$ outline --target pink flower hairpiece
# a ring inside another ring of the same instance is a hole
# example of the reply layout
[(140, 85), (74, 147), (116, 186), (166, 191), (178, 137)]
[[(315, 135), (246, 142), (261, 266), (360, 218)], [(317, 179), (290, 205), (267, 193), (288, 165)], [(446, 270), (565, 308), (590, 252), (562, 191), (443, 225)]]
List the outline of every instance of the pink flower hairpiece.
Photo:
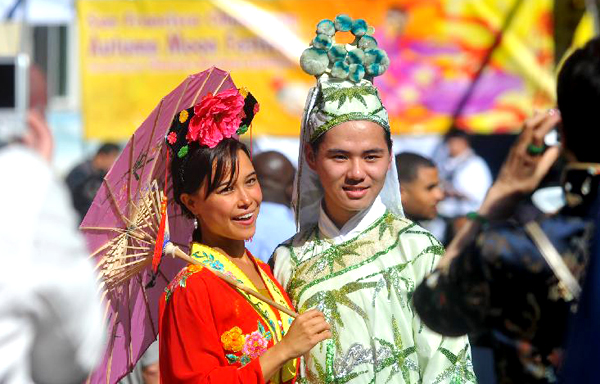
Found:
[(238, 129), (244, 116), (244, 98), (237, 89), (230, 89), (215, 95), (208, 93), (199, 103), (194, 106), (194, 115), (190, 120), (188, 132), (185, 139), (189, 142), (197, 141), (201, 144), (213, 148), (223, 139), (232, 137)]

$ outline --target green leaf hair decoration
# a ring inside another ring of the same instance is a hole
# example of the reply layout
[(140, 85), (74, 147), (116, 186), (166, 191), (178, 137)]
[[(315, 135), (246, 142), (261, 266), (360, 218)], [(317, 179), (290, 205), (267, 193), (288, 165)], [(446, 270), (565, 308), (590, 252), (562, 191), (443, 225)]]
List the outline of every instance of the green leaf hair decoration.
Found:
[[(371, 82), (375, 76), (381, 75), (389, 68), (389, 59), (384, 51), (379, 48), (376, 40), (372, 35), (375, 29), (362, 19), (353, 20), (350, 16), (342, 14), (337, 16), (334, 20), (324, 19), (317, 24), (316, 35), (312, 41), (311, 46), (302, 53), (300, 60), (300, 65), (305, 72), (316, 77), (327, 74), (332, 78), (343, 80), (350, 80), (358, 84), (364, 77)], [(342, 44), (336, 43), (335, 32), (349, 32), (354, 35), (355, 39), (351, 44)]]
[(239, 136), (244, 134), (248, 131), (249, 127), (246, 125), (242, 125), (236, 132), (237, 135)]
[(189, 149), (188, 145), (184, 145), (186, 146), (181, 147), (177, 154), (179, 158), (181, 158), (185, 157), (188, 153)]

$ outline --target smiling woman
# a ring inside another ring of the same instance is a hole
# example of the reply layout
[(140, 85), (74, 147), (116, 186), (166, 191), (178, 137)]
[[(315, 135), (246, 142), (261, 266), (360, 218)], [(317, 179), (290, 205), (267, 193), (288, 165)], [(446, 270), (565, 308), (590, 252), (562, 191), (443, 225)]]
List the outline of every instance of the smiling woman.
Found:
[(269, 267), (246, 251), (244, 241), (252, 237), (256, 229), (256, 220), (262, 199), (261, 189), (246, 146), (233, 137), (234, 133), (242, 134), (258, 111), (258, 102), (245, 90), (230, 89), (214, 95), (209, 94), (196, 106), (182, 111), (176, 115), (166, 139), (172, 154), (171, 170), (174, 198), (185, 214), (196, 219), (198, 225), (192, 237), (190, 257), (211, 268), (204, 268), (200, 265), (189, 265), (180, 272), (167, 288), (160, 308), (160, 359), (161, 381), (167, 383), (193, 382), (198, 383), (294, 383), (299, 364), (297, 358), (323, 339), (330, 337), (329, 326), (325, 321), (323, 314), (315, 310), (306, 312), (295, 319), (266, 302), (238, 290), (216, 276), (211, 270), (215, 270), (234, 279), (284, 307), (293, 309), (290, 301), (283, 289), (273, 277)]

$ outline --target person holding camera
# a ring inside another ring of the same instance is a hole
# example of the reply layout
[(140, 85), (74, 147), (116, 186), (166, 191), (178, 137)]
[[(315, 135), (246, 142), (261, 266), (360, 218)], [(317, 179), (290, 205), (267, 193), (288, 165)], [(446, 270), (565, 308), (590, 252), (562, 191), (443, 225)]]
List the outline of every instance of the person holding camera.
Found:
[[(600, 38), (595, 38), (568, 58), (559, 73), (557, 91), (559, 109), (536, 114), (525, 122), (523, 131), (509, 153), (497, 179), (488, 192), (479, 210), (468, 215), (470, 220), (451, 242), (437, 268), (417, 288), (414, 295), (414, 306), (426, 325), (435, 331), (448, 336), (457, 336), (484, 330), (492, 331), (498, 380), (503, 383), (553, 383), (560, 379), (564, 348), (570, 314), (577, 310), (578, 297), (588, 261), (597, 264), (598, 215), (600, 211), (598, 188), (600, 181), (600, 153), (589, 136), (589, 128), (599, 123), (597, 108), (600, 103)], [(521, 201), (535, 190), (562, 151), (569, 161), (563, 172), (563, 187), (567, 204), (558, 214), (522, 223), (513, 219)], [(546, 147), (543, 139), (558, 126), (562, 146)], [(584, 356), (598, 356), (589, 350), (594, 346), (586, 346), (567, 356), (567, 360), (577, 361)], [(589, 377), (571, 382), (592, 382), (586, 368), (568, 372)], [(598, 278), (588, 274), (592, 283)]]

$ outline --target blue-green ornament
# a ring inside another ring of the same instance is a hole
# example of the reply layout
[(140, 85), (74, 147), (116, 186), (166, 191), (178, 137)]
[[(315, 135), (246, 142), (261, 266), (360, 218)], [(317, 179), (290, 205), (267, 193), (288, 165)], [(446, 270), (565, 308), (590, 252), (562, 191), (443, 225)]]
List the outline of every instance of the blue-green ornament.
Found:
[(179, 158), (181, 158), (185, 157), (188, 153), (189, 149), (188, 145), (184, 145), (186, 146), (181, 147), (177, 154)]
[(331, 37), (325, 34), (318, 34), (313, 40), (313, 47), (319, 49), (325, 50), (329, 50), (333, 44), (332, 39)]
[(369, 74), (373, 76), (378, 76), (382, 74), (389, 68), (390, 62), (389, 58), (384, 50), (377, 48), (373, 49), (365, 51), (365, 66)]
[(334, 36), (335, 34), (335, 26), (334, 22), (328, 19), (325, 19), (320, 21), (317, 25), (317, 34), (324, 34), (330, 36)]
[(330, 63), (334, 63), (338, 61), (342, 61), (346, 59), (347, 53), (346, 47), (342, 44), (334, 44), (330, 49), (329, 48), (328, 55), (330, 62)]
[(323, 50), (312, 47), (303, 51), (300, 60), (300, 64), (303, 70), (307, 73), (313, 75), (318, 76), (324, 73), (328, 68), (329, 64), (329, 60), (327, 52)]
[(363, 35), (358, 42), (358, 47), (364, 51), (371, 49), (377, 48), (378, 44), (376, 39), (374, 37), (367, 35)]
[(358, 37), (362, 36), (366, 34), (368, 30), (368, 26), (367, 22), (363, 19), (356, 19), (355, 21), (354, 19), (352, 26), (351, 31), (354, 35)]
[(331, 72), (332, 77), (334, 77), (340, 79), (346, 79), (348, 76), (350, 67), (349, 66), (345, 61), (336, 61), (332, 67)]
[(348, 52), (348, 60), (349, 64), (362, 64), (364, 63), (365, 55), (364, 51), (358, 48), (357, 48)]
[(334, 22), (335, 28), (337, 31), (344, 32), (350, 31), (352, 28), (353, 22), (351, 17), (347, 15), (343, 14), (339, 14), (341, 15), (337, 15)]
[(349, 73), (348, 78), (352, 81), (356, 83), (363, 79), (363, 78), (365, 74), (365, 69), (363, 65), (359, 64), (351, 64), (349, 67)]

